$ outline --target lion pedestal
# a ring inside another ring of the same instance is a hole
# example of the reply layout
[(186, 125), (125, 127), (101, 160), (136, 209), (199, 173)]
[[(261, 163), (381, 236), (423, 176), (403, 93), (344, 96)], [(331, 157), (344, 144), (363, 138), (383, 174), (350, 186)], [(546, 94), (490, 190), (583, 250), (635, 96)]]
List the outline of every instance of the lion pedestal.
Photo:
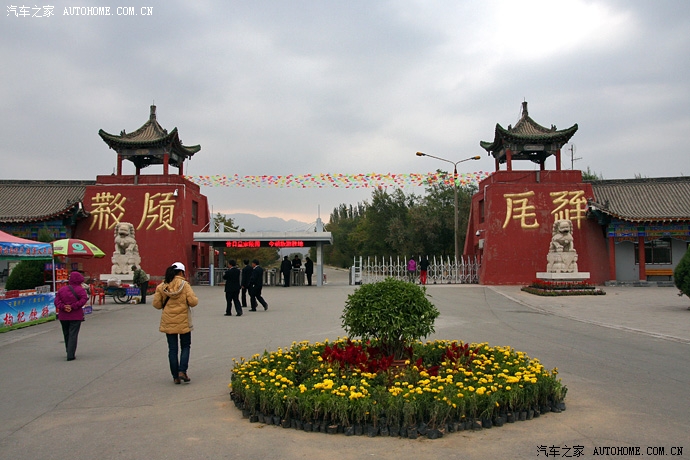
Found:
[(574, 247), (573, 230), (573, 226), (570, 220), (562, 219), (555, 221), (552, 230), (552, 237), (547, 258), (547, 267), (546, 272), (538, 272), (536, 275), (538, 279), (569, 281), (574, 281), (587, 280), (590, 276), (590, 272), (579, 272), (577, 265), (578, 256)]

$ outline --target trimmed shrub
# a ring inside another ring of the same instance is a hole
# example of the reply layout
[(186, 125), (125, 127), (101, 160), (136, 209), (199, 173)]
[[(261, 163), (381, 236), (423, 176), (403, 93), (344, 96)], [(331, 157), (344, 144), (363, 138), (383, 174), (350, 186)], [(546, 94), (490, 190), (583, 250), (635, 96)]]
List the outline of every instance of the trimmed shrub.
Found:
[(674, 271), (674, 282), (677, 288), (680, 290), (681, 294), (690, 297), (690, 250), (687, 250), (685, 254), (679, 263), (676, 267)]
[(407, 282), (390, 278), (380, 282), (363, 285), (348, 297), (342, 317), (342, 326), (349, 335), (367, 340), (378, 340), (384, 355), (391, 355), (396, 359), (404, 358), (405, 349), (413, 342), (434, 333), (434, 322), (440, 313), (433, 304), (427, 299), (426, 288)]
[(7, 280), (5, 288), (8, 290), (14, 290), (33, 289), (44, 284), (44, 269), (46, 261), (40, 260), (22, 260), (14, 267)]

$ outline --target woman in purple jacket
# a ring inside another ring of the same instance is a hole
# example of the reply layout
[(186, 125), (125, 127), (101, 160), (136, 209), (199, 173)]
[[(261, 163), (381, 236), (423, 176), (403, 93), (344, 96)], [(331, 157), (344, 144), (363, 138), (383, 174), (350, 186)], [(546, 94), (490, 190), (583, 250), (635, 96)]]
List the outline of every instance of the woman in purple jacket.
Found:
[(88, 294), (81, 285), (84, 281), (84, 277), (79, 272), (73, 271), (70, 275), (68, 285), (60, 288), (56, 294), (54, 303), (56, 307), (56, 311), (62, 327), (67, 355), (67, 361), (74, 360), (81, 323), (84, 319), (84, 312), (82, 307), (85, 305), (88, 299)]

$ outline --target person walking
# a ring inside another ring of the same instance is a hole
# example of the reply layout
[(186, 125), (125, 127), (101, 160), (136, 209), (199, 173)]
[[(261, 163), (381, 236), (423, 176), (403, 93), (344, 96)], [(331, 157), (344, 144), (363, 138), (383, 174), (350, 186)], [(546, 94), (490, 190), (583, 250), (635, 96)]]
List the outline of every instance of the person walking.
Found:
[(84, 279), (83, 275), (77, 271), (73, 271), (70, 275), (68, 285), (59, 289), (55, 296), (54, 303), (56, 308), (56, 312), (62, 328), (67, 357), (67, 361), (74, 360), (77, 347), (78, 337), (81, 325), (84, 320), (84, 311), (82, 307), (85, 305), (89, 297), (86, 291), (82, 286)]
[(242, 316), (243, 313), (239, 298), (239, 294), (241, 289), (241, 284), (240, 280), (241, 276), (241, 272), (233, 258), (228, 261), (229, 268), (225, 272), (222, 279), (226, 280), (225, 286), (226, 308), (225, 316), (232, 316), (232, 304), (234, 303), (236, 314), (236, 316)]
[(415, 260), (413, 256), (408, 260), (407, 265), (408, 281), (414, 283), (416, 277), (416, 273), (417, 265)]
[(314, 271), (314, 266), (313, 262), (308, 255), (305, 260), (305, 272), (307, 280), (308, 286), (312, 286), (312, 275)]
[[(179, 384), (183, 381), (190, 382), (187, 372), (190, 355), (191, 341), (191, 331), (193, 330), (191, 308), (198, 306), (198, 299), (185, 277), (185, 267), (181, 262), (176, 262), (166, 269), (164, 281), (157, 286), (153, 301), (153, 307), (162, 311), (159, 330), (166, 334), (168, 345), (168, 354), (171, 373), (175, 384)], [(178, 361), (178, 338), (180, 347), (180, 353)]]
[(139, 267), (138, 269), (136, 265), (134, 265), (131, 267), (133, 275), (133, 283), (139, 287), (141, 298), (141, 303), (146, 305), (146, 300), (148, 285), (149, 276)]
[(241, 300), (242, 308), (245, 309), (247, 308), (247, 292), (249, 288), (249, 281), (253, 270), (248, 259), (243, 259), (244, 266), (241, 271)]
[(261, 294), (263, 285), (263, 268), (261, 267), (258, 259), (254, 259), (252, 262), (252, 273), (249, 282), (249, 290), (251, 303), (251, 307), (250, 311), (256, 311), (257, 302), (261, 304), (266, 312), (268, 308), (268, 303), (263, 298)]
[(422, 256), (419, 263), (420, 273), (420, 282), (422, 285), (426, 285), (427, 281), (427, 276), (429, 264), (429, 262), (426, 256)]
[(292, 267), (292, 265), (287, 255), (286, 255), (281, 263), (280, 270), (283, 276), (284, 282), (284, 287), (290, 287), (290, 282)]

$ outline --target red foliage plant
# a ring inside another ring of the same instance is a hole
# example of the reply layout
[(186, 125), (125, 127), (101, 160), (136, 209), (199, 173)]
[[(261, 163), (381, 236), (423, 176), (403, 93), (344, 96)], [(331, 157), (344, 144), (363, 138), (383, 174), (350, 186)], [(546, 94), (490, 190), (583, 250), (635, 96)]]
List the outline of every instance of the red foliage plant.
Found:
[[(340, 367), (351, 369), (358, 369), (362, 372), (374, 373), (385, 372), (394, 364), (394, 355), (383, 355), (381, 347), (371, 346), (369, 341), (366, 347), (361, 344), (355, 344), (349, 339), (343, 348), (337, 344), (333, 346), (326, 344), (321, 357), (326, 361), (339, 363)], [(442, 353), (441, 361), (447, 361), (455, 364), (457, 368), (469, 368), (472, 361), (478, 350), (469, 348), (469, 344), (460, 345), (452, 342)], [(424, 363), (424, 358), (420, 357), (413, 362), (419, 371), (425, 371), (432, 376), (437, 376), (440, 366), (439, 364), (431, 364), (428, 368)], [(411, 360), (413, 356), (413, 347), (407, 347), (405, 351)]]

